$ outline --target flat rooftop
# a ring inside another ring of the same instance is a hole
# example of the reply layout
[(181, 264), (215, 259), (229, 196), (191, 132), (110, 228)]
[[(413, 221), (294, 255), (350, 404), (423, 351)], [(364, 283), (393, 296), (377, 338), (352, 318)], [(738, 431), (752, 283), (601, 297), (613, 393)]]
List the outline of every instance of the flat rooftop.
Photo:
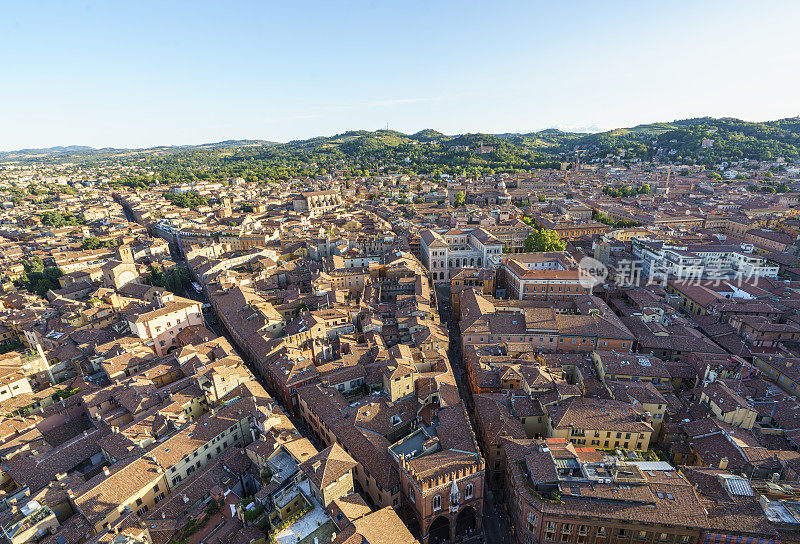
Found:
[(436, 431), (435, 427), (422, 424), (419, 428), (407, 436), (390, 446), (390, 451), (397, 457), (404, 455), (412, 456), (417, 455), (423, 452), (425, 443), (432, 439), (437, 437)]

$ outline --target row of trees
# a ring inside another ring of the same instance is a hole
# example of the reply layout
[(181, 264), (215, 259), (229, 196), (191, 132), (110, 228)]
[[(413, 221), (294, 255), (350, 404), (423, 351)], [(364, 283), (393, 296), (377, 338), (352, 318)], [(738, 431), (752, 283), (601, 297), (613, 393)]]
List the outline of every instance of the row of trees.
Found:
[(120, 245), (120, 239), (115, 239), (103, 240), (95, 236), (91, 236), (83, 240), (81, 244), (81, 248), (85, 250), (94, 250), (102, 248), (114, 248)]
[(638, 187), (624, 186), (617, 188), (607, 186), (603, 188), (603, 194), (614, 198), (623, 197), (630, 197), (639, 194), (653, 194), (649, 184), (646, 183)]
[(640, 223), (630, 220), (616, 220), (611, 219), (608, 215), (602, 212), (592, 211), (592, 218), (596, 221), (617, 228), (626, 228), (639, 227)]

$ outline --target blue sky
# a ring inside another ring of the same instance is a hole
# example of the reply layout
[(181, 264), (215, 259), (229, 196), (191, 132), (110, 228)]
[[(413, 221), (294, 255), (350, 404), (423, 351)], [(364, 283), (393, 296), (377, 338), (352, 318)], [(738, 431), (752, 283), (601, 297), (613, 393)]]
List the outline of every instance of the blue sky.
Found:
[(53, 2), (1, 0), (0, 5), (0, 150), (68, 145), (135, 147), (199, 143), (246, 138), (285, 141), (358, 129), (390, 128), (410, 133), (429, 127), (446, 133), (528, 131), (556, 126), (567, 129), (594, 127), (602, 129), (705, 115), (767, 120), (800, 114), (800, 54), (796, 41), (800, 2), (742, 2), (480, 1), (258, 1), (246, 2), (79, 0)]

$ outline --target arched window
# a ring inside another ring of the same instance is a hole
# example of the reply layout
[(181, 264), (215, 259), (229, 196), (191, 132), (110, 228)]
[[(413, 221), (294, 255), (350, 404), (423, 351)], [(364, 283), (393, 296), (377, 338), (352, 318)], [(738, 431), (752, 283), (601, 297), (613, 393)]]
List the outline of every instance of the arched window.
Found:
[(466, 485), (465, 490), (465, 496), (468, 500), (469, 499), (473, 497), (473, 484), (470, 483)]
[(441, 497), (440, 495), (436, 495), (433, 499), (433, 509), (434, 511), (442, 509), (441, 508)]

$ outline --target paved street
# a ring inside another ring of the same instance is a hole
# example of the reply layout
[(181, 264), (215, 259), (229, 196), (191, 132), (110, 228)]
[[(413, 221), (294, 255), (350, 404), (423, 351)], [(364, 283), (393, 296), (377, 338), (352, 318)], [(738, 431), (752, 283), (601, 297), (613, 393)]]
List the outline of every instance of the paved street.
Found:
[[(459, 326), (452, 318), (450, 303), (449, 286), (436, 287), (438, 307), (442, 322), (448, 326), (449, 340), (448, 356), (456, 379), (460, 394), (466, 405), (468, 412), (472, 418), (474, 405), (461, 353), (461, 343)], [(512, 542), (507, 516), (502, 501), (501, 492), (491, 490), (487, 483), (485, 488), (482, 526), (484, 541), (488, 544), (508, 544)]]
[[(458, 325), (452, 318), (449, 297), (449, 287), (443, 286), (436, 289), (438, 305), (441, 321), (448, 326), (449, 341), (448, 356), (456, 379), (460, 394), (467, 407), (468, 412), (472, 418), (473, 401), (461, 355), (460, 331)], [(462, 540), (462, 544), (512, 544), (507, 515), (502, 501), (501, 492), (497, 490), (491, 490), (487, 484), (485, 489), (482, 525), (482, 535), (477, 535), (471, 538)], [(305, 424), (301, 417), (292, 417), (292, 422), (303, 436), (307, 437), (319, 448), (325, 447)], [(226, 331), (219, 325), (213, 310), (209, 309), (206, 313), (206, 326), (219, 335), (227, 336)], [(196, 300), (203, 302), (208, 302), (203, 293), (198, 294), (187, 288), (187, 295)]]

